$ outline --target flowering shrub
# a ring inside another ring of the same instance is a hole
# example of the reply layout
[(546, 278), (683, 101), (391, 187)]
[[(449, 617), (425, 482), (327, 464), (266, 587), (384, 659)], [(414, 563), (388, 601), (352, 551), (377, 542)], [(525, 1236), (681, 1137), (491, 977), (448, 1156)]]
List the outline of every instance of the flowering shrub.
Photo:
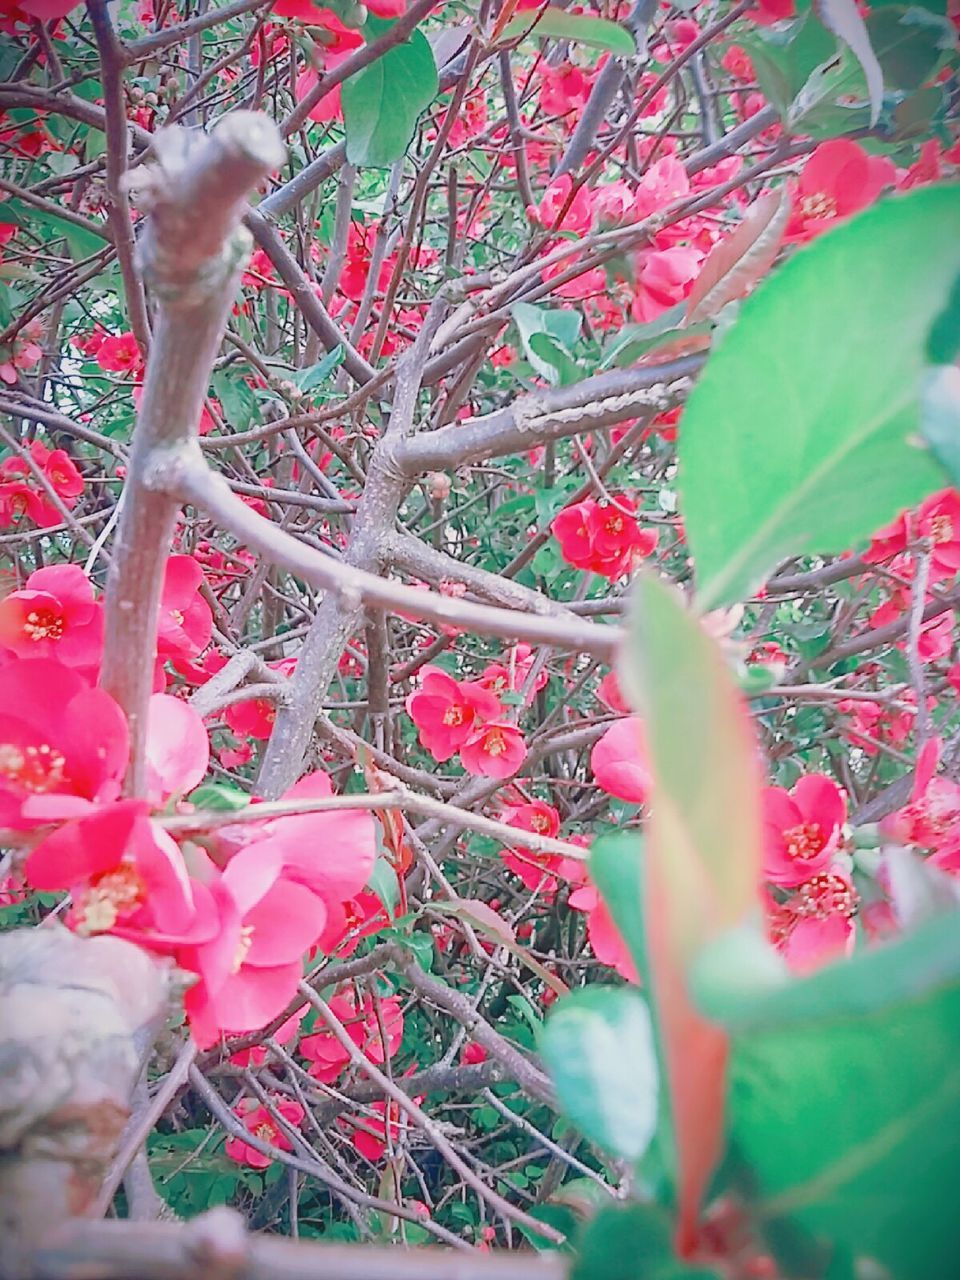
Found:
[[(960, 1245), (947, 1187), (956, 1176), (960, 770), (958, 359), (957, 15), (950, 6), (760, 3), (442, 6), (429, 0), (281, 0), (247, 7), (21, 0), (5, 5), (0, 274), (0, 924), (130, 942), (168, 977), (172, 996), (149, 1063), (153, 1126), (144, 1150), (157, 1191), (182, 1218), (227, 1199), (258, 1224), (332, 1240), (506, 1251), (504, 1277), (541, 1261), (550, 1275), (942, 1278)], [(136, 1241), (137, 1178), (119, 1210)], [(443, 1275), (452, 1253), (423, 1252), (424, 1275)]]

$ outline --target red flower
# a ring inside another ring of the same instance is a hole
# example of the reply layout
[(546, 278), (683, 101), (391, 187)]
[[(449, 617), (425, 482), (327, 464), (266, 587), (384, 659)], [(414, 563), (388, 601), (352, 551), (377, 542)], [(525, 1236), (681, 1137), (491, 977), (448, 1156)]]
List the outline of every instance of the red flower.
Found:
[(795, 16), (795, 0), (757, 0), (757, 7), (746, 14), (760, 25), (768, 25), (787, 20)]
[(406, 709), (417, 727), (420, 742), (439, 763), (450, 759), (465, 743), (479, 721), (496, 717), (502, 711), (499, 701), (493, 693), (477, 682), (459, 682), (437, 667), (427, 666), (424, 670), (420, 689), (411, 693), (406, 700)]
[(365, 0), (365, 6), (370, 12), (383, 19), (397, 18), (406, 12), (406, 0)]
[(897, 842), (914, 844), (934, 851), (933, 862), (947, 870), (960, 871), (960, 786), (947, 777), (937, 776), (941, 745), (939, 737), (933, 737), (926, 742), (918, 755), (911, 798), (907, 805), (884, 819), (880, 826), (882, 835)]
[[(547, 894), (555, 893), (558, 886), (557, 874), (563, 877), (568, 860), (561, 855), (538, 852), (519, 844), (514, 848), (506, 848), (501, 851), (501, 858), (505, 866), (520, 878), (524, 885), (532, 892), (539, 890)], [(523, 831), (527, 831), (543, 836), (556, 837), (560, 829), (560, 816), (555, 807), (541, 800), (510, 805), (504, 812), (503, 820)]]
[(23, 829), (84, 811), (91, 802), (111, 802), (118, 794), (128, 758), (127, 724), (119, 707), (105, 691), (89, 687), (79, 675), (54, 659), (17, 660), (0, 667), (0, 827)]
[(199, 654), (211, 641), (213, 621), (211, 609), (200, 593), (203, 576), (202, 566), (190, 555), (172, 555), (167, 559), (158, 622), (157, 649), (161, 658), (192, 658)]
[(591, 768), (597, 785), (609, 794), (632, 803), (645, 803), (652, 784), (647, 755), (645, 735), (642, 719), (638, 716), (629, 716), (614, 723), (595, 744), (591, 753)]
[(94, 587), (78, 565), (53, 565), (34, 571), (27, 580), (24, 589), (12, 593), (0, 602), (0, 644), (19, 658), (49, 657), (65, 664), (91, 673), (99, 667), (103, 641), (103, 607), (95, 601)]
[(526, 747), (521, 731), (515, 726), (503, 721), (493, 720), (478, 726), (460, 749), (461, 762), (467, 772), (475, 775), (502, 778), (510, 777), (517, 772), (526, 756)]
[[(269, 1109), (254, 1098), (243, 1098), (234, 1110), (246, 1129), (261, 1142), (287, 1152), (293, 1151), (293, 1144)], [(231, 1160), (259, 1169), (266, 1169), (272, 1162), (271, 1158), (238, 1137), (229, 1137), (225, 1143), (224, 1152)], [(271, 1106), (286, 1123), (295, 1129), (304, 1119), (304, 1110), (299, 1102), (278, 1096), (271, 1099)]]
[(786, 234), (788, 240), (808, 240), (828, 229), (834, 222), (848, 217), (874, 202), (885, 186), (892, 185), (895, 179), (895, 168), (887, 158), (870, 155), (855, 143), (846, 139), (833, 139), (819, 145), (807, 160), (794, 192), (793, 208)]
[(577, 567), (598, 573), (612, 581), (631, 571), (638, 560), (652, 553), (657, 544), (657, 532), (651, 529), (641, 530), (634, 515), (635, 507), (629, 499), (619, 497), (612, 503), (599, 503), (591, 498), (566, 508), (555, 517), (550, 528), (559, 543), (564, 561)]
[[(520, 643), (510, 650), (506, 663), (491, 663), (481, 674), (478, 683), (499, 697), (507, 691), (518, 692), (523, 690), (533, 668), (535, 659), (533, 650), (529, 644)], [(549, 674), (546, 668), (541, 668), (534, 681), (533, 686), (526, 695), (525, 704), (530, 705), (538, 691), (545, 687), (549, 679)]]
[(930, 496), (915, 511), (904, 511), (892, 522), (875, 533), (863, 558), (867, 563), (882, 563), (905, 551), (913, 543), (923, 539), (930, 544), (930, 578), (935, 581), (953, 577), (960, 569), (960, 493), (953, 489), (946, 489)]
[(105, 371), (128, 373), (139, 373), (143, 365), (143, 357), (136, 339), (131, 330), (119, 335), (107, 335), (98, 347), (96, 358), (98, 365)]
[[(368, 1109), (383, 1117), (383, 1119), (375, 1119), (366, 1114), (362, 1117), (341, 1118), (340, 1123), (351, 1127), (351, 1140), (356, 1150), (367, 1159), (373, 1162), (379, 1161), (384, 1155), (387, 1149), (387, 1127), (388, 1123), (391, 1144), (397, 1141), (402, 1127), (406, 1125), (406, 1115), (400, 1111), (399, 1104), (392, 1100), (371, 1103)], [(419, 1095), (412, 1100), (419, 1105), (423, 1100), (423, 1095)]]
[(820, 774), (809, 774), (801, 778), (791, 791), (775, 786), (765, 787), (763, 795), (764, 821), (764, 877), (772, 883), (785, 888), (800, 885), (828, 868), (837, 851), (846, 817), (845, 795), (831, 778)]
[(224, 719), (231, 730), (240, 737), (250, 737), (260, 740), (269, 739), (276, 719), (276, 701), (265, 698), (245, 700), (228, 706), (224, 712)]
[(43, 521), (44, 507), (38, 495), (23, 481), (13, 481), (0, 484), (0, 526), (7, 527), (15, 526), (24, 516), (40, 526)]

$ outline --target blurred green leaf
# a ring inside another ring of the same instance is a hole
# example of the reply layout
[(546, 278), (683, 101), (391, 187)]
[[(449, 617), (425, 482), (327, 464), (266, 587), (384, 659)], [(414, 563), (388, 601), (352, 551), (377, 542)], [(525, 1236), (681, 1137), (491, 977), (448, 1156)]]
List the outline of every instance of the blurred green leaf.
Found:
[(658, 1091), (657, 1069), (648, 1010), (641, 996), (631, 989), (595, 987), (571, 993), (556, 1004), (540, 1034), (540, 1053), (555, 1085), (562, 1109), (585, 1135), (612, 1153), (633, 1161), (641, 1157), (649, 1144), (656, 1128)]
[[(846, 549), (942, 483), (933, 459), (916, 445), (925, 344), (932, 320), (943, 307), (947, 288), (960, 266), (960, 187), (927, 187), (882, 202), (804, 248), (760, 286), (743, 305), (738, 320), (707, 365), (686, 406), (679, 444), (679, 487), (688, 540), (697, 568), (700, 604), (705, 610), (745, 598), (784, 557), (808, 553), (830, 554)], [(897, 271), (876, 271), (877, 260), (897, 262)]]

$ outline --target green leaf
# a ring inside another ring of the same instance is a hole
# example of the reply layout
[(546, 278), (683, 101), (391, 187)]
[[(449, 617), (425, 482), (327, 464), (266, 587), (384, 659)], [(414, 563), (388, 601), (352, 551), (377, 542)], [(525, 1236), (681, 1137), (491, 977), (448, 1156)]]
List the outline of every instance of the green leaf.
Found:
[(580, 334), (581, 316), (571, 309), (548, 309), (525, 303), (516, 303), (511, 308), (511, 313), (516, 324), (526, 357), (536, 371), (553, 385), (569, 385), (583, 377), (570, 352)]
[(635, 57), (637, 50), (634, 38), (624, 27), (608, 20), (567, 13), (561, 9), (551, 6), (545, 9), (531, 29), (533, 15), (528, 10), (518, 14), (507, 23), (500, 37), (504, 40), (516, 39), (528, 32), (532, 38), (553, 37), (582, 44), (625, 57)]
[(300, 391), (306, 392), (311, 390), (326, 379), (329, 374), (342, 363), (344, 353), (342, 345), (338, 344), (321, 359), (318, 363), (298, 372), (295, 381)]
[(754, 63), (759, 84), (764, 95), (781, 115), (785, 115), (813, 72), (836, 53), (836, 42), (829, 32), (808, 14), (785, 28), (767, 28), (755, 27), (738, 40), (748, 51)]
[(871, 13), (866, 20), (866, 28), (881, 65), (885, 82), (889, 87), (900, 90), (918, 90), (928, 81), (943, 58), (944, 52), (952, 47), (952, 33), (946, 20), (918, 7), (890, 6)]
[(596, 987), (572, 993), (558, 1001), (540, 1034), (540, 1052), (556, 1086), (562, 1110), (587, 1137), (621, 1158), (635, 1160), (644, 1154), (655, 1132), (657, 1117), (657, 1071), (648, 1009), (639, 994), (629, 989)]
[(392, 913), (396, 907), (399, 900), (399, 884), (396, 872), (387, 857), (382, 855), (377, 857), (375, 864), (367, 882), (366, 887), (374, 892), (388, 913)]
[(403, 156), (412, 139), (419, 116), (439, 92), (439, 79), (431, 46), (423, 34), (416, 29), (408, 39), (345, 81), (340, 89), (346, 134), (347, 158), (353, 165), (385, 167)]
[(587, 1226), (578, 1245), (577, 1254), (570, 1280), (717, 1280), (717, 1273), (710, 1269), (688, 1266), (676, 1258), (672, 1247), (669, 1221), (662, 1209), (651, 1203), (604, 1208)]
[(960, 186), (940, 186), (885, 200), (798, 252), (745, 301), (734, 326), (709, 361), (688, 402), (679, 443), (679, 487), (687, 534), (699, 578), (698, 601), (705, 610), (746, 597), (785, 556), (842, 552), (943, 483), (934, 461), (916, 442), (927, 334), (960, 265)]
[(199, 786), (187, 799), (198, 809), (221, 811), (234, 811), (246, 808), (250, 801), (250, 795), (231, 784), (210, 782)]
[[(730, 1105), (733, 1150), (757, 1218), (765, 1223), (770, 1244), (789, 1274), (823, 1275), (830, 1260), (846, 1253), (871, 1260), (878, 1274), (913, 1280), (944, 1280), (960, 1250), (960, 1223), (947, 1188), (955, 1185), (960, 1172), (960, 924), (956, 913), (935, 919), (915, 934), (825, 969), (810, 978), (748, 996), (756, 961), (727, 967), (726, 980), (741, 987), (735, 1006)], [(714, 972), (710, 980), (716, 989), (725, 980)], [(720, 1011), (716, 998), (709, 1005), (715, 1015)]]
[(606, 369), (612, 366), (625, 367), (634, 363), (643, 355), (661, 343), (667, 335), (673, 337), (681, 324), (687, 309), (686, 303), (679, 303), (650, 322), (625, 326), (621, 329), (604, 357), (600, 367)]

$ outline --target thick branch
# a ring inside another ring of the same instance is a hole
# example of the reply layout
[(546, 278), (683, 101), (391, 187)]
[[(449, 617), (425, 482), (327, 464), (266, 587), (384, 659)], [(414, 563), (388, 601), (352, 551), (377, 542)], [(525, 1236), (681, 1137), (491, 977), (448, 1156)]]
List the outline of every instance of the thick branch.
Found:
[(599, 374), (569, 387), (520, 396), (511, 405), (494, 413), (408, 438), (399, 449), (398, 460), (408, 476), (432, 470), (453, 470), (466, 464), (526, 450), (533, 446), (671, 408), (684, 399), (705, 359), (699, 354), (664, 364)]
[(164, 462), (193, 446), (214, 360), (250, 241), (239, 225), (246, 194), (263, 176), (282, 161), (283, 150), (274, 126), (265, 117), (242, 111), (227, 117), (209, 138), (200, 140), (177, 129), (155, 139), (161, 164), (142, 177), (143, 190), (153, 200), (153, 211), (142, 241), (141, 264), (159, 304), (156, 330), (130, 460), (130, 467), (107, 594), (107, 626), (102, 681), (127, 713), (131, 734), (131, 773), (127, 785), (135, 793), (142, 789), (144, 717), (152, 685), (152, 663), (163, 574), (178, 505), (176, 496), (155, 483)]

